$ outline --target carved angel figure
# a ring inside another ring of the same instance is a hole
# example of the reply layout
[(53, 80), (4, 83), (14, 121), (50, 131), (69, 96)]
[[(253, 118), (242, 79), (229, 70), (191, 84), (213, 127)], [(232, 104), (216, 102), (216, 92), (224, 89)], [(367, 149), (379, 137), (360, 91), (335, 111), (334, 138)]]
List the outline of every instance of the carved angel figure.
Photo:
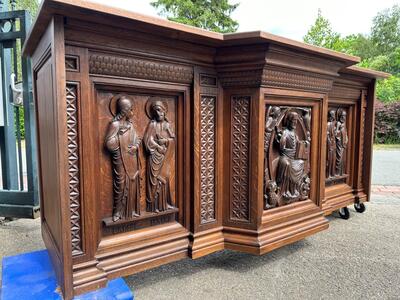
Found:
[(336, 135), (335, 133), (336, 141), (336, 175), (340, 176), (344, 174), (345, 170), (345, 150), (347, 147), (348, 142), (348, 138), (346, 124), (346, 120), (347, 114), (345, 110), (341, 109), (339, 109), (337, 113), (338, 115), (338, 120), (336, 126)]
[(327, 159), (326, 174), (326, 178), (333, 177), (335, 176), (336, 162), (336, 124), (335, 111), (330, 109), (328, 117), (327, 130)]
[(265, 204), (264, 209), (268, 209), (273, 208), (279, 206), (279, 188), (274, 180), (269, 180), (266, 184), (266, 192), (264, 196)]
[(148, 155), (147, 164), (146, 189), (146, 209), (150, 212), (158, 212), (173, 208), (170, 189), (170, 169), (169, 162), (173, 156), (175, 148), (175, 136), (172, 130), (169, 122), (166, 116), (167, 110), (167, 104), (157, 97), (151, 97), (146, 105), (146, 110), (151, 120), (148, 125), (144, 137), (144, 144)]
[(300, 141), (296, 133), (296, 128), (299, 117), (298, 113), (291, 111), (286, 115), (286, 126), (279, 141), (280, 156), (278, 163), (276, 181), (281, 191), (281, 196), (286, 203), (290, 203), (300, 199), (301, 198), (300, 187), (301, 180), (303, 176), (305, 167), (305, 162), (303, 159), (299, 159), (299, 156), (302, 156), (301, 149), (303, 146), (307, 146), (308, 141)]
[(134, 127), (132, 119), (133, 117), (133, 102), (127, 95), (118, 95), (111, 100), (110, 104), (110, 108), (112, 107), (111, 103), (116, 101), (116, 111), (113, 118), (108, 127), (105, 142), (105, 147), (110, 153), (112, 158), (113, 180), (113, 221), (139, 216), (140, 214), (140, 178), (139, 174), (140, 166), (140, 159), (138, 154), (138, 150), (141, 143), (141, 139), (138, 135)]

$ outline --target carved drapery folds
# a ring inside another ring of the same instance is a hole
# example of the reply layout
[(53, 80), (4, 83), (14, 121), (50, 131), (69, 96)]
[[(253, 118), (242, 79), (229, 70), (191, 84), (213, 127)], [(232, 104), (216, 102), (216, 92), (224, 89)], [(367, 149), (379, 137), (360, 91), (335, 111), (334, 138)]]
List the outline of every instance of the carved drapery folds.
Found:
[(171, 195), (170, 176), (170, 166), (168, 163), (174, 154), (175, 148), (175, 136), (167, 117), (168, 107), (167, 103), (158, 97), (151, 97), (146, 104), (146, 113), (150, 120), (147, 127), (144, 138), (144, 143), (146, 150), (147, 157), (146, 188), (146, 210), (149, 212), (158, 212), (173, 208), (173, 204)]
[(348, 143), (348, 136), (346, 123), (347, 118), (347, 114), (346, 110), (342, 108), (336, 109), (329, 109), (328, 115), (327, 130), (327, 150), (326, 173), (326, 182), (330, 184), (331, 183), (336, 183), (341, 182), (347, 178), (346, 169), (346, 151)]
[(216, 119), (215, 115), (216, 111), (216, 96), (201, 96), (200, 103), (200, 197), (201, 223), (204, 224), (215, 221), (215, 160), (216, 132), (215, 134)]
[(114, 200), (113, 207), (113, 221), (135, 217), (140, 215), (140, 175), (139, 177), (140, 162), (138, 154), (138, 149), (141, 143), (141, 139), (138, 135), (133, 123), (134, 105), (132, 100), (126, 95), (117, 95), (110, 100), (110, 110), (114, 117), (109, 124), (105, 140), (105, 146), (110, 153), (112, 161), (113, 177), (113, 195)]
[[(109, 106), (112, 117), (107, 129), (104, 146), (110, 157), (112, 170), (113, 197), (112, 222), (144, 219), (171, 210), (176, 212), (174, 194), (175, 188), (173, 179), (175, 175), (175, 134), (167, 116), (168, 112), (168, 101), (158, 96), (150, 97), (143, 103), (126, 94), (117, 94), (110, 99)], [(134, 120), (142, 120), (137, 124)], [(110, 224), (110, 221), (105, 220), (106, 224)]]
[(311, 112), (309, 108), (287, 107), (271, 106), (267, 105), (266, 110), (264, 142), (264, 208), (269, 209), (302, 200), (308, 200), (311, 182), (309, 176), (310, 170), (309, 162), (310, 158), (311, 128)]
[(68, 83), (66, 86), (66, 96), (67, 128), (68, 159), (69, 181), (69, 191), (70, 209), (71, 227), (72, 255), (78, 255), (82, 253), (81, 226), (81, 214), (80, 191), (80, 170), (79, 165), (80, 161), (79, 154), (79, 147), (78, 120), (77, 85)]
[(231, 140), (232, 147), (231, 154), (232, 158), (231, 165), (231, 202), (231, 219), (249, 221), (249, 155), (249, 126), (250, 104), (250, 96), (233, 96), (231, 100), (232, 105), (231, 112)]

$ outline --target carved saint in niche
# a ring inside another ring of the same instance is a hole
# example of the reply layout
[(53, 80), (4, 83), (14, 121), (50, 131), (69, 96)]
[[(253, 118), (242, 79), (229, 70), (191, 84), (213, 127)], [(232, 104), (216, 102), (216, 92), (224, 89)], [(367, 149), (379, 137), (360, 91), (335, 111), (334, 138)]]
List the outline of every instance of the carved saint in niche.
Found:
[(151, 97), (146, 104), (146, 111), (150, 121), (146, 129), (144, 136), (144, 143), (147, 155), (146, 192), (146, 210), (150, 212), (158, 212), (173, 208), (170, 186), (170, 160), (172, 159), (175, 149), (175, 136), (172, 130), (169, 122), (167, 118), (167, 112), (168, 110), (167, 103), (158, 97)]
[(329, 113), (328, 117), (327, 130), (327, 159), (326, 174), (326, 178), (333, 177), (335, 176), (336, 164), (336, 120), (335, 116), (336, 114), (334, 110), (330, 110)]
[(141, 139), (137, 133), (133, 123), (133, 115), (134, 107), (132, 99), (125, 95), (117, 95), (110, 100), (110, 110), (114, 116), (108, 127), (105, 142), (106, 149), (110, 152), (112, 160), (113, 180), (113, 221), (140, 216), (140, 178), (139, 174), (140, 166), (140, 161), (138, 151), (141, 143)]
[(277, 171), (276, 181), (281, 191), (281, 195), (285, 201), (290, 203), (299, 199), (301, 195), (300, 190), (300, 184), (303, 176), (305, 163), (303, 159), (299, 159), (299, 152), (304, 146), (300, 142), (296, 133), (296, 128), (299, 117), (296, 112), (289, 112), (286, 117), (286, 128), (283, 132), (279, 142), (280, 152), (280, 156)]
[(278, 107), (269, 107), (267, 111), (265, 132), (264, 136), (265, 158), (264, 191), (265, 209), (269, 209), (298, 201), (307, 199), (311, 188), (311, 182), (309, 176), (309, 151), (311, 139), (311, 118), (310, 109), (306, 108)]
[(336, 140), (336, 175), (342, 176), (344, 174), (345, 170), (345, 151), (347, 147), (348, 142), (348, 138), (346, 124), (346, 119), (347, 115), (346, 111), (342, 109), (338, 109), (337, 115), (338, 119), (337, 123), (336, 124), (336, 136), (335, 134)]

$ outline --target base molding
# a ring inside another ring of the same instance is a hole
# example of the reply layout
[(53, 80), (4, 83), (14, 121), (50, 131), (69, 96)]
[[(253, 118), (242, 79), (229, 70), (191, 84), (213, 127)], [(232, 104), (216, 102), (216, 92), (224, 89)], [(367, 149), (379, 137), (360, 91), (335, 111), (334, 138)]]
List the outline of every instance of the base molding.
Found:
[(219, 227), (197, 233), (190, 236), (191, 241), (189, 245), (189, 256), (193, 259), (199, 258), (206, 255), (219, 251), (224, 250), (225, 248), (224, 241), (223, 226)]

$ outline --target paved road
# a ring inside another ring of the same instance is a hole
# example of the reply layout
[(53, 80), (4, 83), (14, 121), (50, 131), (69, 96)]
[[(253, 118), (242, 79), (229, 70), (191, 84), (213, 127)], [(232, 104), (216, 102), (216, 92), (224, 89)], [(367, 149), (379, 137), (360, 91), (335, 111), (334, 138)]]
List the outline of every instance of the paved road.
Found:
[(372, 183), (375, 185), (400, 185), (400, 149), (398, 150), (374, 150), (373, 156)]
[[(400, 192), (385, 196), (376, 189), (371, 202), (367, 204), (367, 211), (363, 214), (358, 214), (351, 208), (351, 219), (344, 221), (334, 216), (330, 217), (330, 229), (288, 246), (279, 249), (260, 257), (229, 251), (222, 251), (197, 260), (188, 259), (163, 266), (134, 275), (125, 278), (138, 300), (145, 299), (201, 299), (356, 299), (400, 299)], [(40, 233), (40, 220), (18, 220), (0, 226), (0, 257), (44, 248)], [(399, 151), (387, 153), (379, 151), (374, 157), (374, 182), (381, 184), (388, 182), (392, 185), (398, 184), (399, 178), (393, 175), (399, 168)], [(388, 159), (391, 176), (384, 176)], [(388, 177), (391, 181), (378, 181)]]

